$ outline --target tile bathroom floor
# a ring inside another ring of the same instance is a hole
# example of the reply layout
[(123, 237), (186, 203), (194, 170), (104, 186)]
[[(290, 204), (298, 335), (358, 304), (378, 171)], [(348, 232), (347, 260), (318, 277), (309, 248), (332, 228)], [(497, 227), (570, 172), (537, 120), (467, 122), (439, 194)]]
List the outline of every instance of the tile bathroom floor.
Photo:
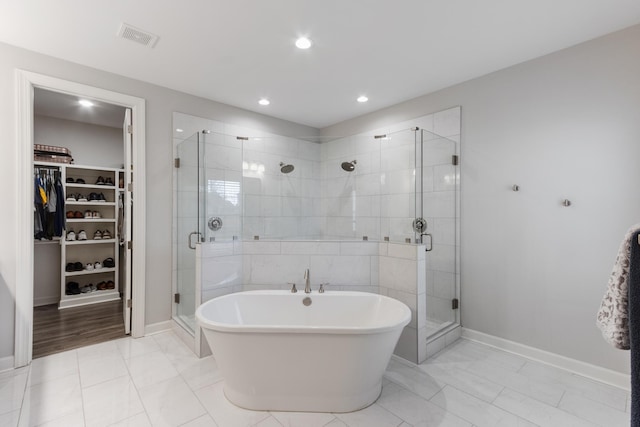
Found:
[(0, 426), (141, 426), (300, 427), (455, 426), (629, 426), (629, 392), (477, 343), (461, 339), (420, 366), (414, 367), (392, 360), (385, 375), (382, 395), (373, 405), (360, 411), (345, 414), (262, 412), (244, 410), (230, 404), (223, 395), (223, 382), (213, 357), (199, 359), (170, 331), (138, 339), (125, 338), (36, 359), (29, 367), (0, 373)]

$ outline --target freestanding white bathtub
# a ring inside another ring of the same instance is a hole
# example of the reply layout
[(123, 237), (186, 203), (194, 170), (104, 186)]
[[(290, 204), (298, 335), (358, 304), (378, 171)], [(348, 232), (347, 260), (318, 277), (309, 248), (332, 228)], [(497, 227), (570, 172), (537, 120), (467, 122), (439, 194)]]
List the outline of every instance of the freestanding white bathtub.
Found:
[[(196, 312), (196, 317), (210, 346), (225, 382), (224, 390), (227, 398), (238, 406), (255, 410), (299, 411), (314, 412), (349, 412), (363, 408), (373, 403), (380, 395), (383, 375), (403, 328), (409, 323), (411, 315), (409, 308), (402, 302), (381, 295), (359, 292), (328, 291), (323, 294), (281, 291), (252, 291), (231, 294), (213, 299), (201, 305)], [(305, 298), (310, 298), (310, 305), (305, 305)]]

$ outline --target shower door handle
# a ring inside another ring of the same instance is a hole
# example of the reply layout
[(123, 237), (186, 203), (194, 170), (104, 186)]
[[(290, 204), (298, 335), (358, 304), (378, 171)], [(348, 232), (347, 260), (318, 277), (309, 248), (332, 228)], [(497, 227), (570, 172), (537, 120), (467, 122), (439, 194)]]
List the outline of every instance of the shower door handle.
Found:
[(188, 244), (189, 248), (194, 250), (196, 249), (195, 245), (196, 244), (192, 245), (192, 236), (195, 235), (199, 236), (199, 239), (196, 241), (201, 241), (202, 237), (202, 236), (200, 232), (191, 232), (188, 237)]
[(428, 236), (429, 238), (429, 246), (425, 248), (425, 251), (428, 252), (433, 250), (433, 242), (432, 235), (427, 233), (423, 233), (425, 234), (421, 234), (421, 236)]

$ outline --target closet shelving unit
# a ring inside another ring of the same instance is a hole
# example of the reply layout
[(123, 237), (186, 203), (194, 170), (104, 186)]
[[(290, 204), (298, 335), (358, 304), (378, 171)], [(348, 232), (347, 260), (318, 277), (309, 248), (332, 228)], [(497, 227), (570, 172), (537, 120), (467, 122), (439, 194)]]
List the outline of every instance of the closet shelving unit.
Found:
[[(106, 201), (65, 201), (65, 214), (69, 211), (79, 211), (84, 215), (85, 211), (100, 212), (100, 218), (67, 218), (65, 234), (60, 240), (61, 252), (61, 296), (59, 304), (60, 309), (120, 299), (119, 278), (119, 243), (117, 234), (118, 226), (118, 197), (122, 190), (118, 184), (123, 169), (65, 164), (34, 162), (35, 166), (44, 165), (60, 167), (65, 188), (65, 196), (67, 200), (70, 195), (81, 194), (89, 200), (90, 193), (104, 194)], [(66, 289), (68, 282), (77, 282), (80, 288), (90, 284), (96, 285), (100, 282), (114, 281), (114, 289), (99, 290), (75, 295), (66, 295)], [(102, 262), (107, 258), (113, 258), (116, 267), (66, 272), (67, 263), (81, 262), (84, 268), (89, 263)], [(78, 235), (81, 230), (85, 231), (88, 240), (66, 241), (66, 234), (72, 230)], [(108, 230), (112, 239), (93, 239), (96, 230)], [(102, 185), (96, 184), (98, 177), (110, 178), (115, 185)], [(75, 182), (79, 178), (83, 178), (85, 184)], [(73, 178), (74, 182), (67, 182), (67, 178)]]

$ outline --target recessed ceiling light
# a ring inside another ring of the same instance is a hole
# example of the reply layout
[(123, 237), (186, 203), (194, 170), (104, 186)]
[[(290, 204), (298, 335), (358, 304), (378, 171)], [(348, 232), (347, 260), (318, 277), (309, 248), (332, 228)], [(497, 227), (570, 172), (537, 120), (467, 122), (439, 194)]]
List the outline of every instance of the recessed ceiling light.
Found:
[(263, 106), (266, 106), (270, 104), (270, 101), (268, 99), (264, 98), (263, 98), (259, 100), (258, 103)]
[(362, 95), (357, 98), (357, 102), (361, 103), (365, 103), (366, 102), (369, 100), (367, 96)]
[(79, 104), (85, 107), (90, 107), (94, 105), (91, 101), (82, 99), (78, 101)]
[(176, 128), (176, 132), (181, 133), (183, 132), (183, 129), (179, 128)]
[(295, 45), (300, 49), (306, 49), (310, 48), (312, 44), (311, 40), (305, 37), (301, 37), (296, 40)]

